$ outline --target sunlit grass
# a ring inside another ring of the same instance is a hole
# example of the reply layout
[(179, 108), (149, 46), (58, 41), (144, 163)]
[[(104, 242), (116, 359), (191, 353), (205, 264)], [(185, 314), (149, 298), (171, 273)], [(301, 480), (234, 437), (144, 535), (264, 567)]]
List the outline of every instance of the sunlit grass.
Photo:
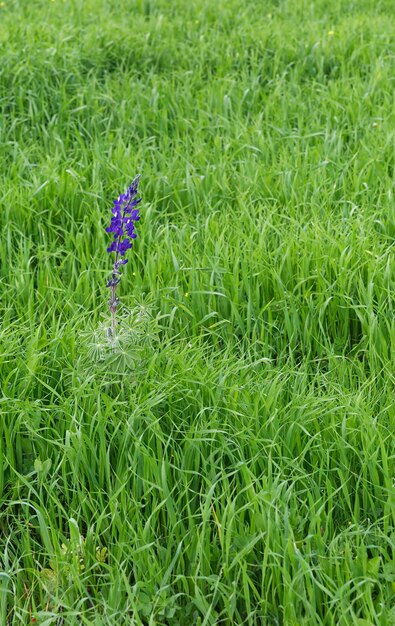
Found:
[[(315, 1), (128, 1), (0, 2), (1, 277), (0, 563), (0, 625), (91, 626), (217, 626), (378, 626), (395, 625), (394, 350), (394, 51), (395, 13), (391, 1)], [(106, 230), (112, 200), (137, 172), (141, 172), (142, 214), (138, 237), (120, 287), (123, 309), (121, 346), (106, 345), (108, 255)]]

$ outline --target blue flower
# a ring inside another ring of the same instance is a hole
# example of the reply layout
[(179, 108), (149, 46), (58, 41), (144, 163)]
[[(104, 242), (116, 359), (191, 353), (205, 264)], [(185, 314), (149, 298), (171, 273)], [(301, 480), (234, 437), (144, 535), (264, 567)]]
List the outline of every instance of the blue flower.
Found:
[(110, 252), (116, 251), (117, 246), (117, 242), (114, 240), (107, 249), (107, 252), (112, 253)]
[(107, 248), (108, 253), (116, 252), (111, 278), (107, 281), (106, 285), (111, 291), (109, 303), (109, 308), (112, 316), (111, 329), (109, 329), (109, 336), (114, 338), (116, 329), (116, 313), (119, 303), (119, 299), (116, 295), (116, 290), (121, 278), (121, 266), (126, 264), (128, 260), (120, 257), (124, 257), (126, 253), (132, 246), (131, 240), (136, 238), (135, 227), (135, 223), (140, 220), (139, 210), (135, 208), (141, 201), (141, 198), (137, 198), (138, 188), (140, 177), (138, 174), (135, 178), (125, 193), (120, 195), (113, 203), (111, 211), (112, 215), (110, 223), (105, 232), (113, 234), (113, 240)]
[(119, 255), (123, 256), (132, 246), (130, 239), (135, 239), (137, 236), (135, 232), (134, 222), (140, 221), (139, 209), (134, 208), (141, 202), (142, 198), (136, 198), (137, 194), (140, 177), (138, 174), (124, 194), (122, 194), (113, 202), (112, 213), (113, 217), (111, 219), (110, 225), (106, 228), (106, 232), (114, 234), (114, 240), (107, 249), (108, 253), (115, 252), (117, 257)]
[(124, 256), (127, 250), (131, 248), (132, 246), (131, 242), (129, 238), (125, 238), (124, 240), (119, 243), (118, 247), (118, 251), (121, 256)]

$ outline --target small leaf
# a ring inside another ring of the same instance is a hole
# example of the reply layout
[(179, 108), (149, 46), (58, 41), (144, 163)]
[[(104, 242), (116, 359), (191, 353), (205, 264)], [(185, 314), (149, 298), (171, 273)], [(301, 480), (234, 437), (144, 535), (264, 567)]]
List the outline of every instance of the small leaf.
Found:
[(40, 577), (42, 581), (43, 585), (50, 594), (55, 593), (58, 587), (58, 574), (53, 570), (49, 568), (44, 568), (40, 573)]
[(381, 557), (377, 556), (369, 560), (367, 566), (367, 573), (371, 575), (372, 577), (377, 578), (378, 578), (381, 561)]
[(38, 473), (42, 471), (43, 467), (43, 466), (42, 462), (40, 458), (36, 458), (34, 462), (34, 470)]
[(383, 577), (385, 581), (392, 582), (395, 586), (395, 563), (391, 562), (384, 564), (383, 569)]

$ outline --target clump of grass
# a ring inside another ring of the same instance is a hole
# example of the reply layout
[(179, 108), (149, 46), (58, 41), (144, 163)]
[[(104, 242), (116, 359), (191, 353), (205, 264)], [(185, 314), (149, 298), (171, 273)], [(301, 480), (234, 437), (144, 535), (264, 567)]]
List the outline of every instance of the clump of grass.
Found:
[[(0, 624), (129, 625), (250, 625), (361, 626), (394, 624), (394, 294), (393, 245), (395, 226), (393, 199), (393, 13), (391, 0), (288, 2), (139, 1), (133, 5), (100, 1), (37, 2), (0, 6), (0, 78), (2, 203), (0, 261), (1, 298), (0, 405)], [(102, 203), (140, 168), (144, 173), (144, 219), (119, 292), (125, 316), (118, 315), (119, 345), (108, 345), (109, 317), (103, 318), (106, 236)]]

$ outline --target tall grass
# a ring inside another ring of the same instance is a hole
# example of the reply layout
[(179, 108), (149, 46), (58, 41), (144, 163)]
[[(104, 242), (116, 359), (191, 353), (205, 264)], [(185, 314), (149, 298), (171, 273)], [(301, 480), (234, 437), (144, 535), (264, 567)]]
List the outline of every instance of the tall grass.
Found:
[[(394, 8), (391, 0), (261, 1), (151, 0), (19, 1), (0, 3), (1, 266), (0, 575), (0, 625), (119, 626), (192, 625), (377, 626), (395, 624), (394, 356), (395, 352), (394, 289)], [(125, 308), (131, 310), (132, 345), (103, 361), (99, 334), (106, 308), (107, 236), (104, 230), (112, 200), (141, 171), (144, 202), (137, 241), (120, 288)]]

